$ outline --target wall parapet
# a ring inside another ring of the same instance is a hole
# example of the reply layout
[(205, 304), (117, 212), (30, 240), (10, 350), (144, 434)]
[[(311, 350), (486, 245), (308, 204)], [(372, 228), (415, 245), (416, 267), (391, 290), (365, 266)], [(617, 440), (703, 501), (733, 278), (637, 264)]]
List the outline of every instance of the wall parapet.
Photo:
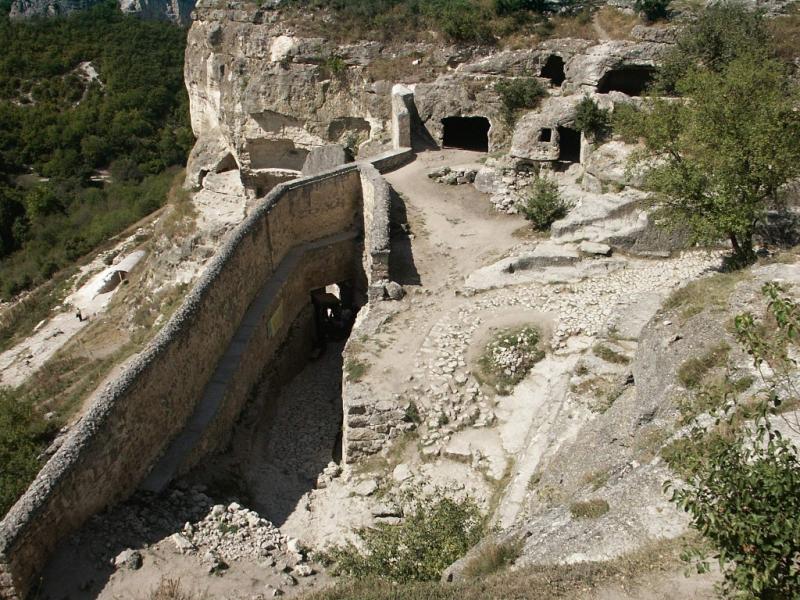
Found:
[[(344, 277), (344, 270), (364, 269), (368, 287), (388, 263), (388, 212), (380, 172), (395, 168), (412, 157), (409, 149), (397, 150), (375, 158), (369, 163), (352, 163), (323, 173), (279, 184), (230, 235), (175, 313), (141, 352), (128, 360), (119, 376), (94, 393), (88, 409), (27, 490), (0, 523), (0, 597), (10, 599), (24, 598), (57, 544), (81, 526), (91, 516), (132, 495), (170, 443), (186, 428), (207, 388), (215, 383), (212, 378), (256, 297), (273, 279), (277, 297), (284, 294), (289, 307), (299, 295), (311, 291), (305, 287), (325, 285), (324, 277)], [(207, 454), (220, 449), (250, 390), (248, 385), (232, 386), (223, 399), (226, 408), (212, 424), (213, 433), (202, 438), (202, 453)], [(278, 270), (295, 248), (330, 236), (352, 248), (354, 252), (326, 252), (314, 246), (288, 278)], [(293, 314), (287, 314), (275, 331), (275, 306), (266, 301), (259, 328), (267, 327), (279, 343), (290, 327)], [(265, 367), (252, 360), (241, 362), (248, 383), (258, 380), (256, 371)], [(190, 459), (197, 460), (202, 454), (193, 452)], [(332, 264), (331, 255), (341, 257)], [(357, 240), (363, 235), (363, 248)]]

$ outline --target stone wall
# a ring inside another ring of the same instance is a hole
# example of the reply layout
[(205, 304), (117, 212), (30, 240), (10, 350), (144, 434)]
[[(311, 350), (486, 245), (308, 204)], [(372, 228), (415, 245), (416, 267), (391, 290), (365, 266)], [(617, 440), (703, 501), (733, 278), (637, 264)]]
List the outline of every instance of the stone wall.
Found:
[[(379, 230), (388, 233), (388, 222), (383, 222), (381, 180), (369, 165), (352, 164), (315, 176), (278, 185), (224, 243), (204, 274), (170, 320), (142, 352), (128, 361), (118, 378), (96, 392), (84, 417), (74, 426), (67, 439), (0, 524), (0, 598), (23, 598), (56, 545), (93, 515), (130, 496), (166, 449), (189, 425), (205, 392), (216, 386), (222, 359), (236, 346), (249, 310), (257, 313), (246, 348), (231, 374), (237, 383), (228, 386), (211, 415), (209, 426), (200, 433), (200, 442), (180, 463), (181, 471), (227, 442), (231, 426), (268, 362), (306, 301), (297, 300), (316, 287), (353, 277), (366, 265), (365, 279), (370, 283), (375, 269), (382, 275), (386, 249), (382, 242), (373, 251), (371, 243), (382, 239)], [(359, 242), (366, 221), (370, 232), (362, 246)], [(385, 155), (381, 160), (394, 165), (398, 159)], [(254, 309), (257, 298), (265, 299), (265, 304)]]

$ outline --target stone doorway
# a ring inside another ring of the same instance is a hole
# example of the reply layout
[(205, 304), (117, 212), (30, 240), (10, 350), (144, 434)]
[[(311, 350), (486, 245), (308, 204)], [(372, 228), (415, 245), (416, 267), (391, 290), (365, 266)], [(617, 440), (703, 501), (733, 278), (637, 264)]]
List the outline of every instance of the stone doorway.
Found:
[(491, 126), (489, 120), (484, 117), (447, 117), (442, 119), (443, 131), (442, 147), (453, 148), (483, 152), (488, 152), (489, 145), (488, 134)]
[(563, 162), (576, 163), (580, 162), (581, 142), (581, 135), (579, 131), (565, 127), (558, 127), (559, 141), (559, 156), (558, 160)]
[(655, 77), (656, 71), (655, 67), (630, 65), (616, 68), (610, 70), (603, 75), (598, 83), (597, 91), (600, 93), (607, 93), (613, 91), (618, 91), (626, 94), (630, 96), (641, 96), (646, 90)]

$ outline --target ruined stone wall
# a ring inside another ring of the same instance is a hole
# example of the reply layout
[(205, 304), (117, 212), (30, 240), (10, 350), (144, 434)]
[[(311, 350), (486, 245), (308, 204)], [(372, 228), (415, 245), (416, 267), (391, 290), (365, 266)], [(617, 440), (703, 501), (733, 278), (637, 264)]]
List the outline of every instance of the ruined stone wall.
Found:
[(372, 251), (364, 253), (364, 271), (371, 274), (371, 284), (367, 292), (370, 301), (382, 299), (384, 294), (383, 283), (388, 282), (389, 278), (390, 233), (388, 228), (391, 197), (389, 186), (373, 166), (361, 170), (360, 174), (363, 193), (364, 213), (364, 228), (365, 246)]
[[(228, 239), (176, 313), (141, 353), (129, 360), (119, 377), (94, 394), (87, 412), (0, 525), (0, 598), (24, 598), (56, 545), (96, 513), (126, 498), (134, 491), (172, 439), (183, 430), (232, 341), (255, 298), (269, 286), (274, 286), (273, 304), (262, 307), (261, 320), (249, 342), (253, 352), (239, 363), (236, 383), (229, 387), (214, 420), (189, 458), (188, 466), (226, 442), (232, 425), (265, 367), (264, 363), (279, 346), (295, 317), (308, 301), (298, 301), (313, 288), (354, 276), (357, 263), (374, 264), (369, 240), (364, 249), (358, 240), (364, 229), (361, 170), (366, 171), (370, 198), (374, 198), (374, 174), (369, 166), (350, 164), (320, 175), (278, 185)], [(367, 215), (371, 232), (389, 225)], [(371, 199), (365, 208), (369, 214), (375, 204)], [(281, 305), (286, 313), (276, 319)], [(368, 266), (366, 281), (373, 279)], [(383, 246), (375, 253), (383, 257)]]

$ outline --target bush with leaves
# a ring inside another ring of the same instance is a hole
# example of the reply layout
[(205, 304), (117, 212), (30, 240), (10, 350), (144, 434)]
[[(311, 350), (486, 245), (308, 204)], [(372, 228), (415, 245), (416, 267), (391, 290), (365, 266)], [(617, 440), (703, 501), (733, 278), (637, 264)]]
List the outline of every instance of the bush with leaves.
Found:
[(545, 88), (540, 81), (534, 78), (526, 77), (522, 78), (504, 80), (496, 83), (494, 89), (499, 94), (502, 105), (502, 113), (507, 123), (511, 124), (515, 122), (520, 112), (536, 108), (547, 93)]
[(609, 111), (600, 108), (594, 100), (586, 94), (576, 108), (575, 122), (577, 129), (598, 142), (601, 142), (609, 136), (611, 132), (611, 120)]
[[(762, 290), (768, 301), (769, 318), (760, 323), (749, 312), (735, 318), (736, 338), (752, 357), (763, 381), (761, 395), (745, 404), (732, 397), (717, 403), (723, 406), (710, 426), (694, 426), (689, 443), (702, 450), (701, 455), (687, 463), (687, 483), (682, 485), (666, 482), (665, 488), (672, 491), (672, 500), (691, 514), (692, 523), (713, 545), (724, 575), (724, 590), (727, 595), (771, 599), (800, 597), (800, 460), (797, 447), (783, 436), (781, 429), (800, 433), (800, 422), (783, 414), (780, 406), (787, 401), (798, 401), (798, 391), (795, 386), (797, 367), (791, 356), (800, 338), (800, 307), (775, 284), (766, 284)], [(699, 570), (707, 570), (706, 556), (700, 555)], [(783, 419), (782, 428), (775, 424), (778, 419)]]
[(536, 230), (545, 231), (557, 220), (565, 217), (572, 207), (571, 203), (562, 198), (556, 182), (550, 178), (538, 177), (531, 186), (526, 199), (518, 204), (517, 208)]
[(352, 542), (326, 550), (320, 557), (323, 562), (330, 563), (335, 574), (345, 575), (359, 579), (372, 578), (388, 579), (400, 583), (415, 581), (431, 581), (438, 580), (445, 568), (461, 557), (480, 540), (484, 530), (484, 519), (473, 499), (456, 500), (446, 497), (439, 489), (431, 496), (426, 496), (418, 489), (406, 496), (404, 504), (404, 518), (401, 524), (379, 524), (374, 527), (361, 529), (358, 533), (363, 543), (359, 547)]

